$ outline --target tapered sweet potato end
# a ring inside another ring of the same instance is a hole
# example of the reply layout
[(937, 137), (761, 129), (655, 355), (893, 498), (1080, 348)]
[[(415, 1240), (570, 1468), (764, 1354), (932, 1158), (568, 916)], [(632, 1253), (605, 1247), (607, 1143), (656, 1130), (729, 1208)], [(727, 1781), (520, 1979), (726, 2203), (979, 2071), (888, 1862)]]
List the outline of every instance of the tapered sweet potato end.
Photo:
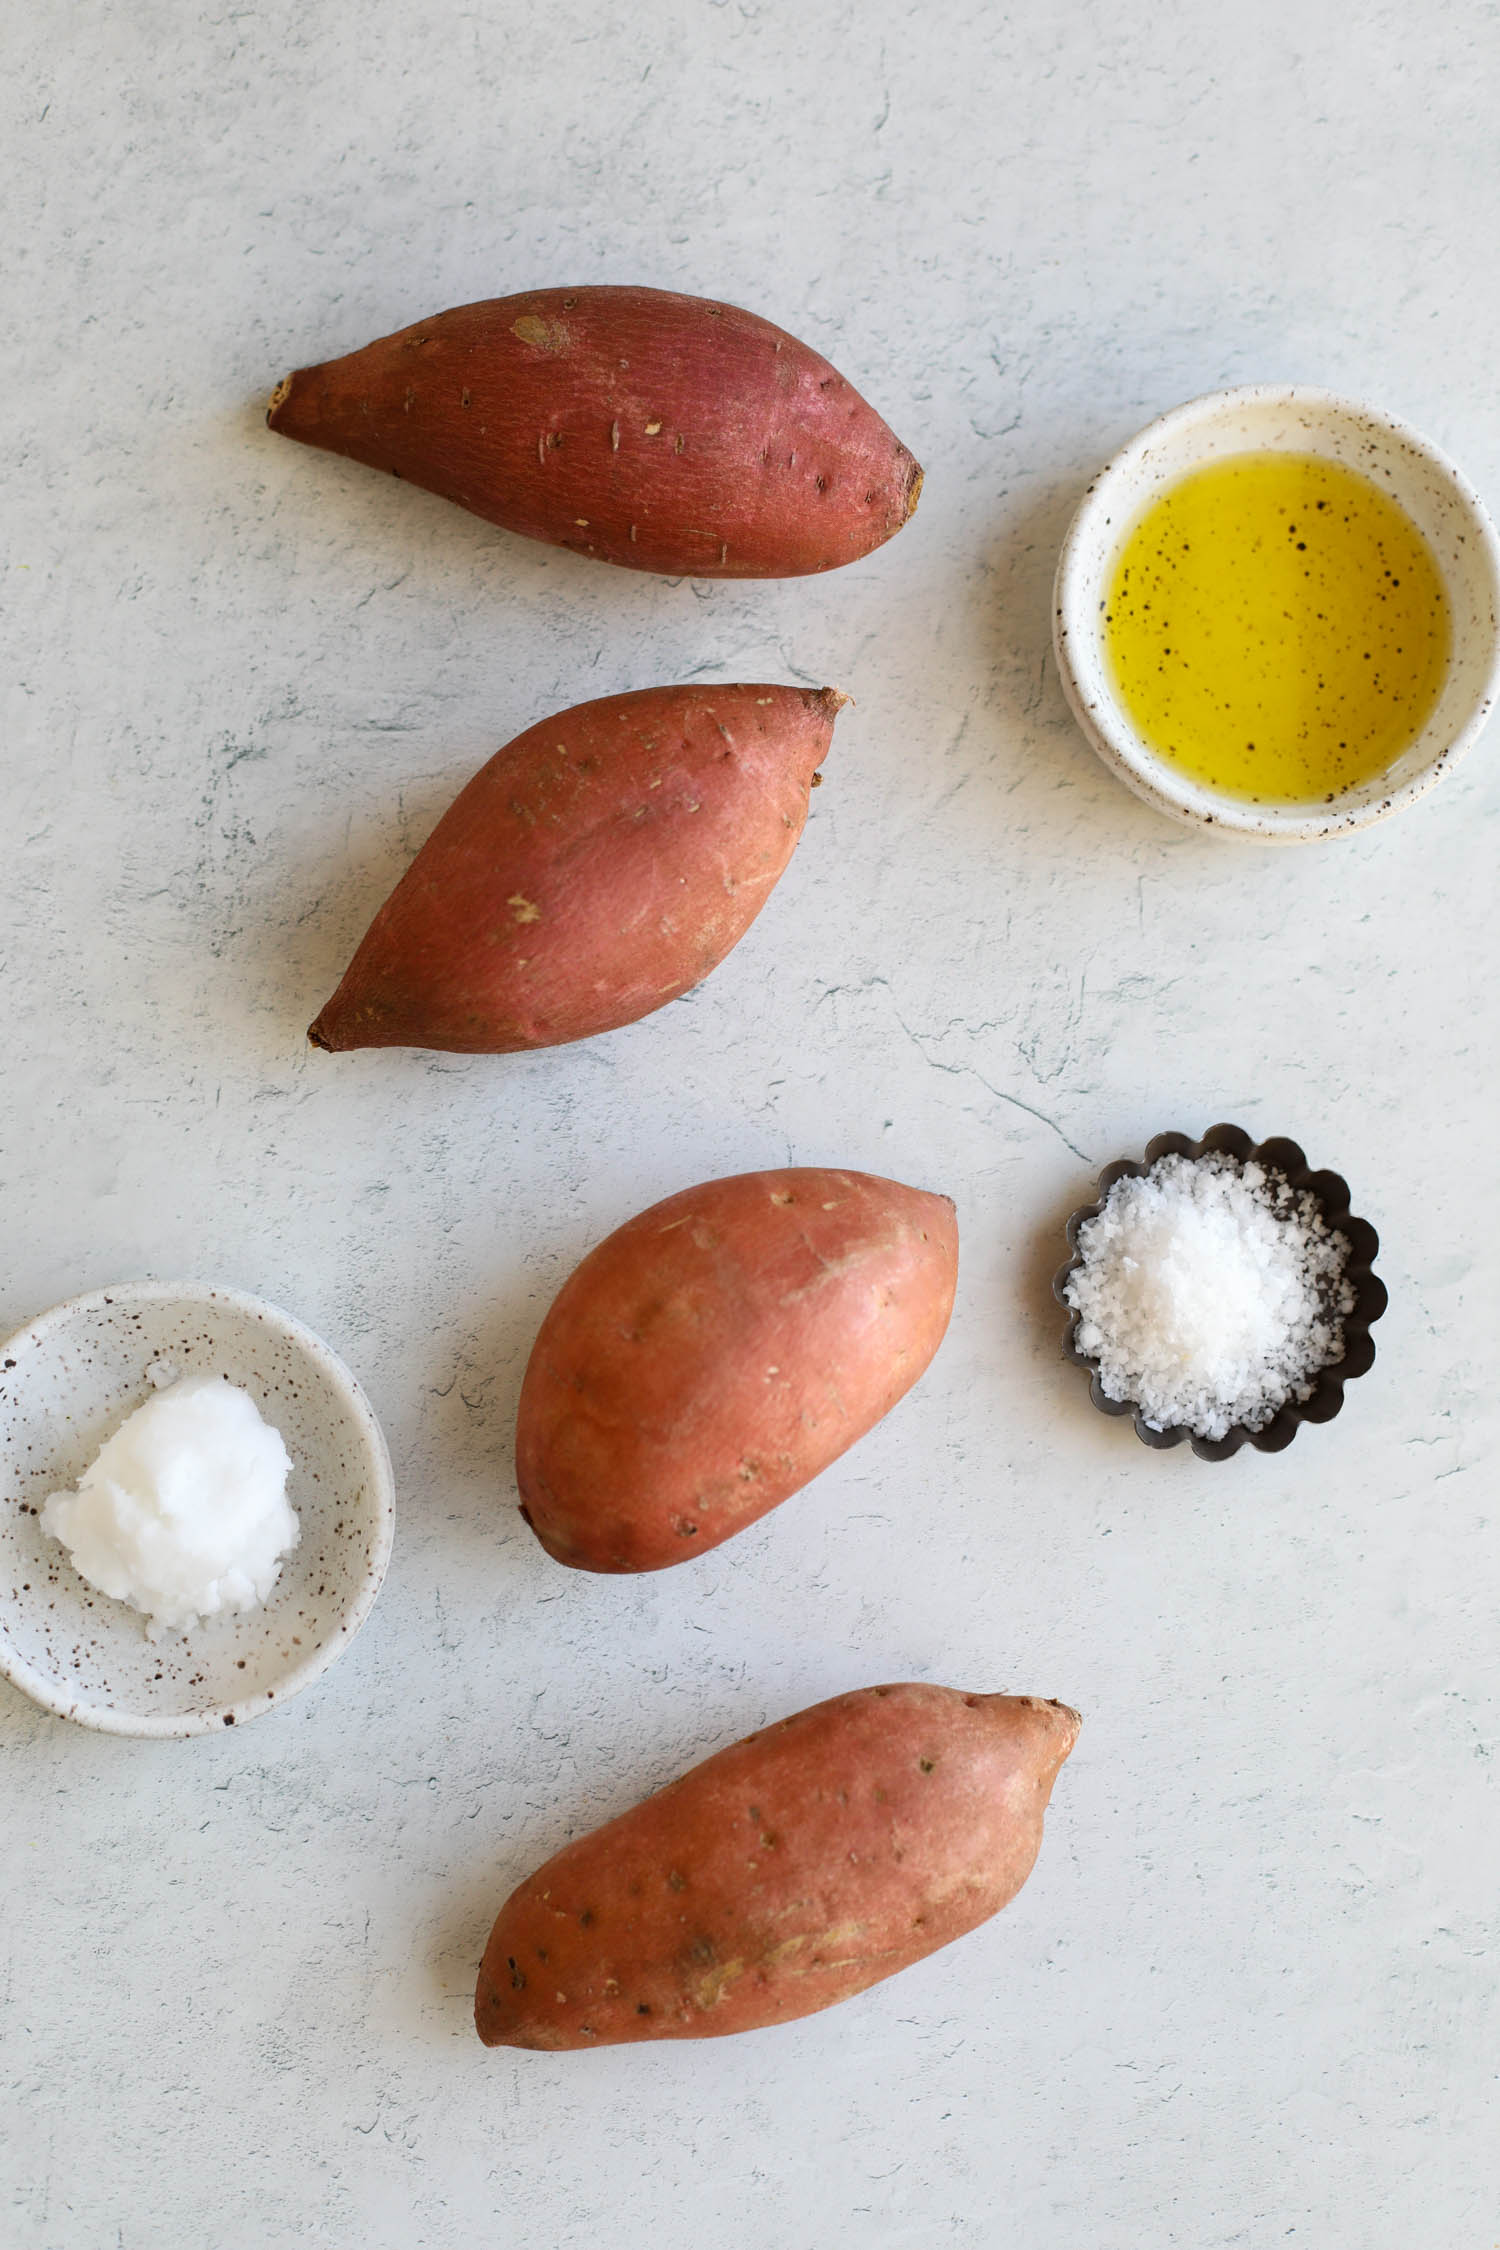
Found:
[(437, 1042), (421, 1036), (406, 1019), (406, 1012), (369, 987), (368, 981), (354, 974), (361, 966), (358, 954), (350, 970), (308, 1029), (309, 1044), (326, 1053), (342, 1053), (375, 1046), (432, 1046)]
[(508, 1054), (524, 1052), (549, 1042), (506, 1031), (488, 1017), (477, 1019), (468, 1034), (461, 1028), (434, 1029), (423, 1013), (421, 997), (396, 996), (389, 1003), (363, 996), (363, 984), (355, 994), (347, 994), (343, 986), (333, 995), (306, 1033), (310, 1044), (325, 1053), (345, 1053), (367, 1048), (401, 1047), (459, 1054)]
[(1023, 1722), (1031, 1741), (1038, 1783), (1048, 1797), (1058, 1773), (1076, 1745), (1082, 1724), (1081, 1714), (1075, 1709), (1054, 1699), (998, 1696), (989, 1700), (1007, 1705)]
[(347, 975), (308, 1028), (308, 1042), (325, 1053), (342, 1053), (373, 1045), (403, 1043), (384, 1034), (380, 1014), (349, 994)]
[(541, 2051), (553, 2050), (571, 2043), (563, 2039), (547, 2037), (542, 2027), (521, 2020), (510, 1983), (519, 1975), (514, 1964), (494, 1963), (487, 1949), (480, 1971), (475, 1992), (474, 2021), (479, 2038), (486, 2047), (508, 2046), (522, 2050)]
[[(524, 1496), (518, 1504), (518, 1512), (549, 1558), (566, 1567), (597, 1575), (638, 1575), (666, 1568), (686, 1557), (675, 1551), (664, 1555), (651, 1550), (629, 1523), (612, 1526), (613, 1536), (603, 1534), (587, 1545), (570, 1536), (564, 1526), (554, 1525), (543, 1493), (537, 1492), (538, 1514), (534, 1515)], [(706, 1543), (710, 1547), (730, 1536), (735, 1526), (729, 1526)], [(525, 1491), (525, 1468), (518, 1465), (518, 1477)], [(704, 1552), (703, 1544), (693, 1541), (692, 1552)]]
[(345, 364), (339, 360), (293, 370), (280, 379), (270, 397), (266, 414), (266, 426), (277, 434), (317, 447), (338, 452), (350, 451), (346, 428), (350, 403), (358, 414), (359, 399), (347, 397), (349, 386), (336, 380), (337, 371)]
[[(269, 401), (265, 424), (275, 433), (314, 447), (363, 460), (367, 459), (371, 404), (351, 369), (363, 356), (356, 353), (343, 360), (335, 360), (291, 371), (276, 384)], [(377, 458), (373, 465), (390, 466), (399, 477), (400, 467)]]
[(286, 405), (297, 379), (296, 373), (292, 373), (283, 377), (276, 385), (271, 395), (266, 414), (267, 427), (278, 429), (278, 416)]

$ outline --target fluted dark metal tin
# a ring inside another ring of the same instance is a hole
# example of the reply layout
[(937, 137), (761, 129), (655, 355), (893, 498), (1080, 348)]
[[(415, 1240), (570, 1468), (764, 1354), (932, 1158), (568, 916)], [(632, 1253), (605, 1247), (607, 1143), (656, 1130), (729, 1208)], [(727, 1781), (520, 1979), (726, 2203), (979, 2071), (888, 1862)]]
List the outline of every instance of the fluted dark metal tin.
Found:
[[(1133, 1415), (1136, 1435), (1150, 1448), (1165, 1449), (1187, 1440), (1195, 1456), (1212, 1462), (1227, 1459), (1247, 1443), (1264, 1452), (1278, 1452), (1291, 1443), (1302, 1422), (1326, 1423), (1342, 1410), (1345, 1383), (1367, 1372), (1377, 1356), (1370, 1330), (1388, 1306), (1387, 1290), (1372, 1268), (1380, 1246), (1375, 1227), (1351, 1214), (1347, 1182), (1335, 1172), (1311, 1169), (1299, 1144), (1282, 1136), (1257, 1144), (1241, 1127), (1218, 1123), (1198, 1141), (1173, 1131), (1158, 1136), (1147, 1145), (1143, 1161), (1123, 1159), (1106, 1166), (1097, 1178), (1095, 1200), (1071, 1213), (1065, 1231), (1072, 1254), (1053, 1279), (1053, 1295), (1068, 1312), (1063, 1355), (1090, 1374), (1090, 1399), (1101, 1412), (1113, 1416)], [(1098, 1213), (1113, 1184), (1122, 1177), (1145, 1175), (1163, 1157), (1176, 1154), (1192, 1160), (1213, 1152), (1243, 1162), (1254, 1161), (1283, 1177), (1293, 1189), (1314, 1195), (1329, 1226), (1344, 1234), (1351, 1248), (1345, 1277), (1355, 1289), (1354, 1307), (1344, 1318), (1344, 1355), (1321, 1371), (1307, 1400), (1287, 1402), (1271, 1421), (1256, 1431), (1235, 1424), (1222, 1439), (1210, 1440), (1192, 1434), (1185, 1425), (1151, 1428), (1134, 1402), (1107, 1398), (1100, 1387), (1098, 1362), (1077, 1348), (1078, 1313), (1066, 1304), (1066, 1284), (1083, 1259), (1077, 1245), (1079, 1228)]]

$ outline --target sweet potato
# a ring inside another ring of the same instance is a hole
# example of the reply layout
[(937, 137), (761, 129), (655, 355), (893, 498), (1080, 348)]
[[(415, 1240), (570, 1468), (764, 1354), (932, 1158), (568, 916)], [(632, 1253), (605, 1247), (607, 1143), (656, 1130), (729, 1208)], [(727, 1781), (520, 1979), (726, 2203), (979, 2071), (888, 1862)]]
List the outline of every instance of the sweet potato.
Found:
[(406, 478), (509, 530), (627, 567), (694, 577), (782, 577), (820, 571), (861, 558), (900, 529), (916, 505), (922, 471), (871, 406), (818, 354), (764, 319), (729, 305), (643, 287), (589, 287), (535, 291), (452, 309), (328, 363), (294, 372), (276, 387), (267, 417), (271, 429)]
[(451, 805), (379, 913), (308, 1036), (326, 1050), (398, 1044), (466, 1052), (509, 1052), (573, 1041), (633, 1022), (696, 984), (724, 958), (754, 919), (792, 856), (842, 695), (771, 685), (655, 688), (580, 705), (536, 725), (494, 756)]
[(518, 1415), (516, 1467), (524, 1514), (549, 1554), (571, 1566), (608, 1573), (659, 1569), (706, 1551), (765, 1514), (832, 1462), (889, 1411), (924, 1371), (946, 1331), (956, 1286), (957, 1226), (950, 1199), (857, 1172), (799, 1168), (732, 1176), (679, 1192), (632, 1219), (589, 1253), (562, 1288), (543, 1322), (524, 1377)]
[(1078, 1713), (1053, 1701), (906, 1684), (861, 1689), (826, 1701), (723, 1750), (629, 1812), (567, 1846), (521, 1884), (500, 1910), (483, 1957), (476, 1992), (476, 2026), (485, 2044), (555, 2049), (741, 2032), (809, 2014), (854, 1995), (974, 1928), (1013, 1898), (1034, 1866), (1053, 1783), (1079, 1732)]

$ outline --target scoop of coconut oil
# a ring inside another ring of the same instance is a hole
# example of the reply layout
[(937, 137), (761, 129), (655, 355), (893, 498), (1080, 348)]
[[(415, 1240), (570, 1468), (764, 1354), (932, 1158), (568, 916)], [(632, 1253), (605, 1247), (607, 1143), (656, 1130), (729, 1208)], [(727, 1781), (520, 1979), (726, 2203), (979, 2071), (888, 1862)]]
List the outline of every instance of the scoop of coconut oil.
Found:
[(75, 1568), (91, 1587), (144, 1613), (152, 1641), (168, 1630), (184, 1630), (223, 1611), (247, 1611), (264, 1602), (275, 1585), (284, 1556), (297, 1546), (301, 1528), (285, 1494), (292, 1463), (279, 1432), (264, 1420), (249, 1392), (212, 1375), (183, 1378), (158, 1391), (120, 1424), (79, 1480), (75, 1491), (53, 1493), (42, 1507), (41, 1526), (68, 1548)]

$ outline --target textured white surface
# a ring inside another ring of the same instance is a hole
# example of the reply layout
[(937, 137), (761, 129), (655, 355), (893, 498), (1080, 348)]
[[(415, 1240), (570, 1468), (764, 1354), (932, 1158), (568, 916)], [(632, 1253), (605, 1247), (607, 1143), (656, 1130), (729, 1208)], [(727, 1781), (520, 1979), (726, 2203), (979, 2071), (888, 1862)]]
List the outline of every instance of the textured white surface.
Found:
[[(911, 2246), (1487, 2245), (1500, 2234), (1495, 1951), (1497, 1260), (1486, 1167), (1498, 1097), (1492, 952), (1500, 796), (1494, 739), (1400, 821), (1329, 848), (1270, 855), (1177, 831), (1111, 781), (1067, 718), (1048, 655), (1047, 588), (1063, 526), (1089, 474), (1153, 412), (1214, 385), (1311, 380), (1389, 405), (1500, 496), (1499, 30), (1492, 10), (1279, 0), (1255, 8), (648, 0), (353, 8), (319, 0), (211, 12), (79, 4), (7, 13), (0, 106), (8, 185), (0, 396), (5, 427), (4, 1325), (81, 1288), (136, 1273), (201, 1272), (285, 1302), (347, 1355), (390, 1432), (401, 1500), (392, 1574), (361, 1642), (313, 1694), (241, 1735), (165, 1746), (99, 1739), (2, 1692), (4, 2241), (23, 2250), (285, 2245)], [(853, 1684), (908, 1675), (1064, 1696), (1087, 1715), (1032, 1883), (991, 1927), (841, 2011), (742, 2041), (548, 2058), (482, 2053), (469, 2026), (472, 1974), (494, 1906), (539, 1856), (759, 1721)], [(260, 418), (273, 379), (453, 301), (566, 280), (642, 280), (741, 300), (808, 338), (867, 390), (929, 472), (915, 522), (871, 561), (816, 584), (669, 585), (519, 543), (416, 491), (268, 436)], [(964, 1254), (953, 1332), (919, 1391), (815, 1487), (699, 1566), (634, 1583), (574, 1578), (547, 1562), (515, 1515), (507, 1452), (521, 1367), (548, 1298), (583, 1248), (635, 1209), (697, 1177), (781, 1161), (853, 1163), (956, 1194)], [(587, 694), (687, 677), (828, 679), (854, 692), (792, 869), (746, 942), (691, 1000), (597, 1044), (511, 1061), (316, 1054), (302, 1036), (372, 909), (462, 778), (523, 725)], [(1392, 1308), (1341, 1419), (1274, 1458), (1153, 1454), (1089, 1409), (1047, 1291), (1063, 1218), (1104, 1160), (1220, 1117), (1299, 1138), (1381, 1229)]]

